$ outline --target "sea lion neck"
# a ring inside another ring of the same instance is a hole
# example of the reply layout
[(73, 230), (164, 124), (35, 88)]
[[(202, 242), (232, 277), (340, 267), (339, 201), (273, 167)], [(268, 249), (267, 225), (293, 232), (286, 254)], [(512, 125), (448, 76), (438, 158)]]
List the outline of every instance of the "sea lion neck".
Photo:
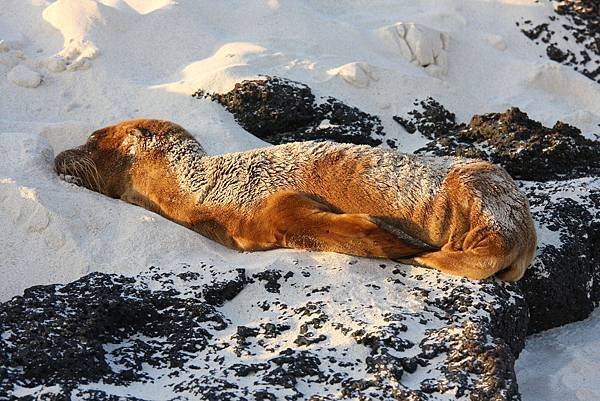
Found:
[(198, 192), (204, 187), (203, 176), (203, 162), (206, 154), (198, 142), (190, 134), (176, 135), (148, 137), (146, 141), (140, 141), (138, 147), (133, 155), (135, 159), (132, 164), (129, 176), (129, 182), (122, 194), (121, 199), (153, 211), (189, 228), (192, 228), (194, 211), (198, 203)]
[(204, 164), (206, 164), (208, 157), (201, 145), (191, 136), (187, 137), (172, 137), (163, 142), (160, 147), (165, 157), (168, 169), (176, 178), (179, 188), (183, 193), (194, 194), (204, 192), (207, 183)]

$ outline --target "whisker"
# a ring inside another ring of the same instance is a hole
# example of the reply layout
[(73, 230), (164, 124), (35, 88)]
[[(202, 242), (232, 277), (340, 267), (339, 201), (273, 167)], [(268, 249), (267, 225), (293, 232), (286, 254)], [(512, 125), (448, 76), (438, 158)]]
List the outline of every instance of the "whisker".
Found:
[(93, 188), (100, 193), (101, 189), (99, 182), (97, 178), (97, 174), (95, 172), (95, 168), (91, 161), (88, 161), (87, 167), (89, 174), (89, 176), (93, 182)]
[(87, 187), (92, 190), (96, 190), (94, 185), (93, 178), (90, 166), (83, 162), (81, 164), (84, 174), (87, 185), (88, 183)]
[(89, 174), (90, 176), (89, 168), (87, 164), (82, 161), (80, 161), (80, 165), (83, 176), (85, 183), (88, 188), (93, 190), (92, 184)]
[(94, 187), (98, 192), (102, 192), (103, 185), (102, 181), (102, 177), (101, 177), (95, 164), (92, 160), (86, 157), (82, 159), (82, 162), (87, 166), (87, 170), (89, 173), (90, 178), (93, 180)]
[(72, 166), (74, 170), (74, 174), (75, 176), (78, 180), (81, 186), (85, 183), (83, 175), (83, 168), (78, 160), (77, 160), (73, 162)]
[(82, 178), (87, 187), (91, 187), (91, 182), (89, 176), (89, 169), (87, 163), (84, 159), (79, 159), (77, 162), (79, 167), (82, 174)]
[(104, 181), (94, 161), (85, 155), (78, 154), (74, 156), (69, 155), (58, 162), (55, 166), (60, 176), (68, 182), (102, 193), (104, 186)]
[(103, 179), (94, 163), (92, 165), (94, 172), (94, 178), (96, 181), (98, 185), (98, 191), (103, 193), (104, 183)]

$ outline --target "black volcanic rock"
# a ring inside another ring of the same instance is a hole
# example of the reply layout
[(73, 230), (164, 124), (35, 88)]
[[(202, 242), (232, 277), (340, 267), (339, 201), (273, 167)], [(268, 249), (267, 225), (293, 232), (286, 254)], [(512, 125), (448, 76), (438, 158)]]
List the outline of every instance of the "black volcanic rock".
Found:
[(199, 90), (193, 96), (199, 98), (208, 97), (225, 107), (242, 127), (255, 136), (273, 144), (312, 140), (329, 140), (346, 143), (365, 144), (375, 146), (382, 143), (383, 127), (379, 118), (347, 105), (334, 98), (316, 99), (309, 87), (301, 83), (278, 77), (265, 77), (265, 79), (247, 80), (236, 84), (232, 90), (224, 94), (212, 94)]
[(438, 155), (452, 155), (484, 159), (502, 165), (514, 179), (543, 181), (575, 178), (600, 175), (600, 142), (585, 138), (579, 129), (559, 121), (551, 128), (545, 127), (540, 123), (529, 118), (527, 114), (516, 108), (511, 108), (503, 113), (492, 113), (473, 116), (468, 124), (457, 124), (454, 115), (432, 98), (415, 103), (419, 107), (408, 113), (409, 118), (395, 116), (395, 120), (413, 132), (417, 131), (432, 141), (415, 153), (428, 153)]
[[(0, 351), (0, 363), (6, 371), (0, 377), (0, 393), (9, 394), (16, 383), (27, 383), (26, 387), (58, 385), (61, 393), (67, 397), (77, 385), (101, 381), (108, 384), (123, 385), (148, 379), (141, 366), (157, 367), (166, 365), (172, 368), (181, 368), (190, 358), (190, 354), (205, 348), (211, 336), (207, 328), (222, 329), (226, 326), (223, 316), (191, 290), (192, 296), (181, 298), (179, 292), (166, 286), (161, 291), (152, 291), (134, 278), (115, 275), (93, 273), (65, 286), (55, 285), (30, 287), (20, 296), (0, 305), (0, 329), (2, 336)], [(171, 274), (165, 274), (152, 269), (149, 273), (150, 280), (159, 283), (173, 279)], [(121, 344), (110, 352), (112, 361), (108, 361), (107, 344)], [(164, 343), (155, 338), (169, 338)]]
[[(95, 272), (67, 285), (36, 286), (0, 306), (0, 399), (26, 399), (162, 400), (341, 399), (397, 399), (424, 400), (450, 393), (480, 400), (519, 400), (513, 364), (523, 345), (528, 318), (526, 304), (516, 285), (490, 280), (475, 282), (424, 269), (397, 265), (385, 270), (368, 260), (340, 270), (341, 266), (278, 265), (274, 273), (250, 281), (243, 270), (212, 266), (182, 267), (175, 271), (155, 269), (130, 277)], [(272, 292), (270, 277), (286, 279), (286, 286)], [(216, 288), (222, 288), (223, 298), (215, 295)], [(268, 300), (270, 309), (261, 307)], [(292, 274), (299, 270), (310, 274)]]
[(553, 14), (548, 16), (547, 22), (535, 24), (530, 20), (526, 20), (516, 23), (524, 34), (535, 43), (546, 47), (546, 54), (550, 59), (568, 66), (579, 72), (594, 81), (600, 83), (600, 3), (596, 0), (563, 0), (554, 3)]
[(229, 300), (233, 299), (244, 287), (247, 282), (244, 269), (236, 269), (237, 274), (237, 278), (234, 280), (219, 281), (212, 283), (204, 288), (203, 293), (204, 300), (211, 305), (219, 306)]
[(600, 176), (566, 181), (540, 182), (521, 182), (521, 189), (527, 194), (538, 233), (538, 250), (536, 258), (525, 276), (518, 284), (526, 295), (531, 317), (529, 332), (534, 333), (571, 322), (585, 319), (600, 302)]
[(455, 114), (449, 111), (442, 105), (433, 98), (428, 98), (424, 100), (414, 102), (414, 106), (419, 107), (412, 110), (407, 113), (409, 117), (393, 116), (394, 121), (398, 122), (408, 133), (413, 134), (418, 130), (421, 135), (431, 140), (438, 138), (454, 135), (458, 128)]
[(582, 135), (579, 129), (559, 121), (552, 128), (548, 128), (536, 121), (530, 119), (527, 114), (516, 108), (512, 108), (503, 113), (493, 113), (474, 116), (466, 127), (458, 132), (459, 138), (481, 144), (486, 148), (491, 149), (488, 153), (490, 160), (503, 166), (516, 179), (543, 181), (554, 179), (576, 178), (596, 175), (600, 175), (600, 142), (587, 139)]

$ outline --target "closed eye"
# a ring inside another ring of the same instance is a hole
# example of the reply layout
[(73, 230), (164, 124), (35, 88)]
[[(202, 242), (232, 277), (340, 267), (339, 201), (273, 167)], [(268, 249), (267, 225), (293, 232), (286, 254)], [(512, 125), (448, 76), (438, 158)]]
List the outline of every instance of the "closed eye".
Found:
[(98, 141), (103, 136), (104, 132), (102, 131), (95, 131), (89, 136), (87, 142), (90, 143), (94, 143)]

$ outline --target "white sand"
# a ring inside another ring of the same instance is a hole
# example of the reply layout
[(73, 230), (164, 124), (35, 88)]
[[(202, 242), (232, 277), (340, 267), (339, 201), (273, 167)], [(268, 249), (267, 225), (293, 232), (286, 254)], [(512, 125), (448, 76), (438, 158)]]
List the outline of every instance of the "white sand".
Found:
[(516, 364), (516, 369), (519, 380), (519, 388), (523, 397), (523, 401), (562, 401), (567, 400), (596, 401), (600, 399), (600, 309), (596, 309), (587, 320), (571, 324), (529, 337), (525, 349)]
[(34, 88), (40, 85), (42, 78), (40, 74), (24, 65), (17, 65), (7, 74), (7, 78), (15, 84), (23, 87), (30, 88)]
[[(592, 138), (600, 122), (600, 87), (574, 71), (542, 57), (544, 49), (533, 45), (514, 24), (521, 18), (542, 22), (551, 11), (548, 1), (498, 0), (327, 2), (156, 0), (0, 0), (0, 170), (0, 302), (32, 285), (69, 281), (92, 271), (137, 273), (153, 263), (165, 266), (208, 259), (262, 268), (277, 260), (291, 260), (303, 255), (289, 250), (241, 256), (149, 212), (60, 181), (52, 170), (53, 154), (82, 142), (93, 129), (125, 118), (146, 117), (170, 119), (189, 129), (210, 153), (235, 151), (267, 145), (242, 130), (225, 110), (207, 100), (193, 99), (190, 95), (199, 88), (209, 91), (228, 91), (237, 81), (263, 74), (282, 76), (307, 83), (319, 95), (331, 95), (381, 117), (388, 135), (398, 139), (403, 150), (414, 150), (423, 140), (406, 134), (391, 116), (411, 110), (414, 99), (433, 96), (464, 120), (476, 113), (499, 111), (517, 105), (548, 126), (561, 118), (576, 125)], [(521, 387), (528, 394), (527, 377)], [(599, 370), (589, 369), (587, 374), (597, 375)]]

